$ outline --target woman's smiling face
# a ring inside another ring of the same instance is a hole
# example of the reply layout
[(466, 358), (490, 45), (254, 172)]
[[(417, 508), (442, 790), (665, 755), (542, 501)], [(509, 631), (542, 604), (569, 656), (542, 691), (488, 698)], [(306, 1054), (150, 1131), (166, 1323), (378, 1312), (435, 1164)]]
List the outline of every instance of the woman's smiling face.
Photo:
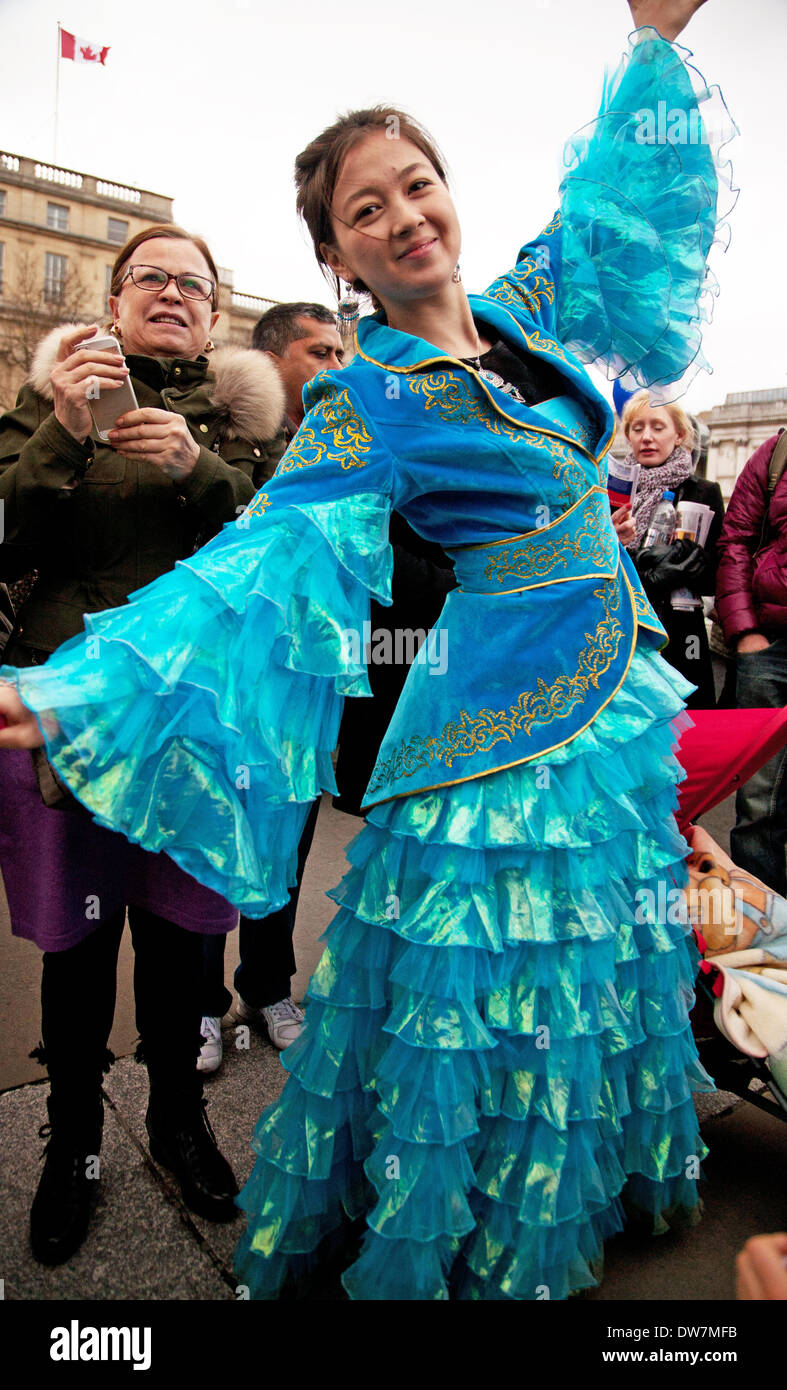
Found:
[(461, 240), (458, 219), (448, 189), (424, 153), (408, 138), (390, 139), (383, 129), (372, 131), (351, 148), (344, 160), (335, 187), (331, 211), (335, 243), (322, 246), (322, 254), (333, 271), (349, 282), (359, 278), (383, 305), (406, 304), (435, 295), (451, 281), (458, 260)]

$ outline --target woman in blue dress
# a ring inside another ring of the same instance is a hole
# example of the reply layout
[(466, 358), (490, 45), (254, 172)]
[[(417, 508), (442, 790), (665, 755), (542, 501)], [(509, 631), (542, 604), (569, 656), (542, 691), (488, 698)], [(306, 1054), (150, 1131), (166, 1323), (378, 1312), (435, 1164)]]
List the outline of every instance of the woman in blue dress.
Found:
[[(323, 958), (310, 986), (306, 1030), (282, 1059), (291, 1074), (280, 1101), (262, 1115), (253, 1141), (258, 1161), (240, 1200), (249, 1216), (236, 1270), (255, 1298), (277, 1298), (356, 1222), (366, 1233), (343, 1283), (353, 1299), (560, 1298), (598, 1281), (604, 1240), (622, 1227), (624, 1204), (646, 1214), (655, 1230), (698, 1215), (696, 1180), (702, 1153), (691, 1092), (711, 1086), (698, 1062), (688, 1023), (695, 961), (684, 926), (663, 903), (685, 883), (685, 843), (676, 828), (673, 727), (689, 687), (657, 654), (665, 637), (611, 526), (603, 463), (615, 422), (580, 363), (594, 360), (644, 386), (674, 381), (700, 362), (698, 325), (720, 192), (711, 139), (659, 144), (644, 119), (662, 101), (694, 120), (712, 95), (672, 42), (702, 0), (648, 0), (630, 7), (640, 27), (619, 71), (607, 81), (600, 116), (569, 148), (559, 214), (482, 296), (466, 296), (458, 269), (460, 232), (438, 152), (419, 126), (387, 107), (342, 118), (298, 157), (299, 202), (323, 264), (376, 299), (377, 313), (360, 324), (357, 356), (345, 372), (320, 374), (306, 389), (307, 415), (272, 481), (235, 524), (121, 609), (86, 619), (86, 633), (33, 672), (6, 670), (0, 706), (8, 722), (0, 746), (31, 746), (44, 734), (57, 771), (99, 820), (175, 861), (252, 916), (263, 916), (286, 899), (301, 827), (314, 797), (334, 784), (331, 763), (343, 697), (367, 692), (363, 651), (369, 596), (389, 598), (391, 508), (452, 553), (459, 582), (421, 659), (414, 664), (369, 785), (367, 823), (353, 846)], [(145, 446), (140, 430), (120, 427), (113, 440), (124, 453)]]

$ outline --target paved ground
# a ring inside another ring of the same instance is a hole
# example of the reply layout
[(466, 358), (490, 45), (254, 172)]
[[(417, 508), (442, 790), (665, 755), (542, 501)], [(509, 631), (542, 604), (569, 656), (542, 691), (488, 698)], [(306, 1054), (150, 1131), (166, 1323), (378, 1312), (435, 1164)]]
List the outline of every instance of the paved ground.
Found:
[[(46, 1087), (26, 1053), (38, 1042), (38, 955), (32, 947), (11, 940), (6, 925), (0, 922), (0, 1014), (6, 1021), (0, 1065), (0, 1141), (4, 1158), (0, 1175), (0, 1243), (6, 1300), (236, 1299), (231, 1259), (241, 1222), (219, 1226), (192, 1215), (181, 1204), (174, 1185), (149, 1157), (144, 1135), (145, 1073), (131, 1058), (135, 1036), (129, 986), (129, 953), (123, 954), (117, 1017), (112, 1046), (119, 1058), (106, 1082), (107, 1110), (100, 1199), (86, 1244), (68, 1266), (48, 1271), (31, 1260), (27, 1237), (27, 1212), (37, 1183), (42, 1142), (36, 1132), (45, 1119)], [(787, 1169), (787, 1125), (726, 1094), (699, 1098), (705, 1138), (710, 1147), (705, 1220), (694, 1231), (653, 1241), (626, 1234), (608, 1247), (607, 1276), (593, 1300), (724, 1300), (733, 1297), (733, 1256), (750, 1234), (787, 1227), (784, 1174)], [(224, 1025), (225, 1063), (220, 1073), (207, 1082), (211, 1121), (240, 1181), (245, 1179), (253, 1162), (248, 1140), (261, 1107), (277, 1095), (285, 1077), (276, 1051), (252, 1034), (249, 1050), (239, 1049), (231, 1014)], [(295, 994), (300, 994), (320, 952), (317, 939), (333, 912), (323, 894), (343, 873), (342, 849), (360, 825), (324, 803), (301, 897), (296, 947), (300, 968)], [(731, 809), (728, 803), (705, 822), (718, 840), (725, 842)], [(230, 984), (235, 951), (227, 951), (227, 979)]]

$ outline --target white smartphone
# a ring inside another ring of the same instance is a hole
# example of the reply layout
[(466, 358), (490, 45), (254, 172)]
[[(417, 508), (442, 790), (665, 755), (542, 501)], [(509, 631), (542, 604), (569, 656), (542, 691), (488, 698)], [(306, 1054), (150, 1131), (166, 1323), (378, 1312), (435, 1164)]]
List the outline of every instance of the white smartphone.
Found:
[[(130, 379), (127, 378), (119, 387), (101, 393), (100, 388), (96, 388), (95, 397), (88, 397), (87, 402), (98, 437), (105, 441), (119, 417), (129, 411), (138, 409), (138, 403)], [(74, 350), (89, 349), (102, 352), (115, 352), (122, 360), (123, 356), (121, 346), (114, 336), (92, 338), (79, 343)]]

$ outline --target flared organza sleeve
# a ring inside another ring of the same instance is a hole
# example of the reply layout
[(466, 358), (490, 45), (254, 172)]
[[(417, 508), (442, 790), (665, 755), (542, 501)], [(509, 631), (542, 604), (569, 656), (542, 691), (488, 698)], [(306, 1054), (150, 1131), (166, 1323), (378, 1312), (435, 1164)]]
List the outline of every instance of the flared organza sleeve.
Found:
[(634, 32), (620, 67), (606, 78), (598, 117), (569, 139), (564, 150), (560, 209), (543, 233), (521, 249), (516, 267), (489, 289), (507, 284), (546, 332), (569, 348), (581, 361), (595, 365), (630, 390), (653, 386), (655, 400), (676, 398), (700, 369), (709, 370), (701, 349), (702, 325), (710, 320), (718, 284), (707, 262), (712, 244), (727, 245), (726, 217), (735, 201), (730, 165), (719, 152), (737, 131), (718, 88), (711, 88), (688, 60), (690, 51), (663, 40), (652, 28)]
[(0, 673), (15, 682), (22, 700), (36, 712), (47, 736), (48, 754), (64, 781), (98, 821), (152, 851), (165, 851), (184, 869), (252, 916), (260, 917), (284, 903), (295, 877), (297, 845), (310, 804), (322, 789), (335, 790), (332, 764), (344, 695), (369, 694), (362, 642), (371, 596), (390, 603), (391, 551), (388, 539), (392, 466), (346, 388), (340, 391), (325, 373), (312, 391), (313, 404), (271, 483), (209, 545), (130, 598), (129, 605), (85, 618), (86, 632), (63, 646), (43, 667)]

